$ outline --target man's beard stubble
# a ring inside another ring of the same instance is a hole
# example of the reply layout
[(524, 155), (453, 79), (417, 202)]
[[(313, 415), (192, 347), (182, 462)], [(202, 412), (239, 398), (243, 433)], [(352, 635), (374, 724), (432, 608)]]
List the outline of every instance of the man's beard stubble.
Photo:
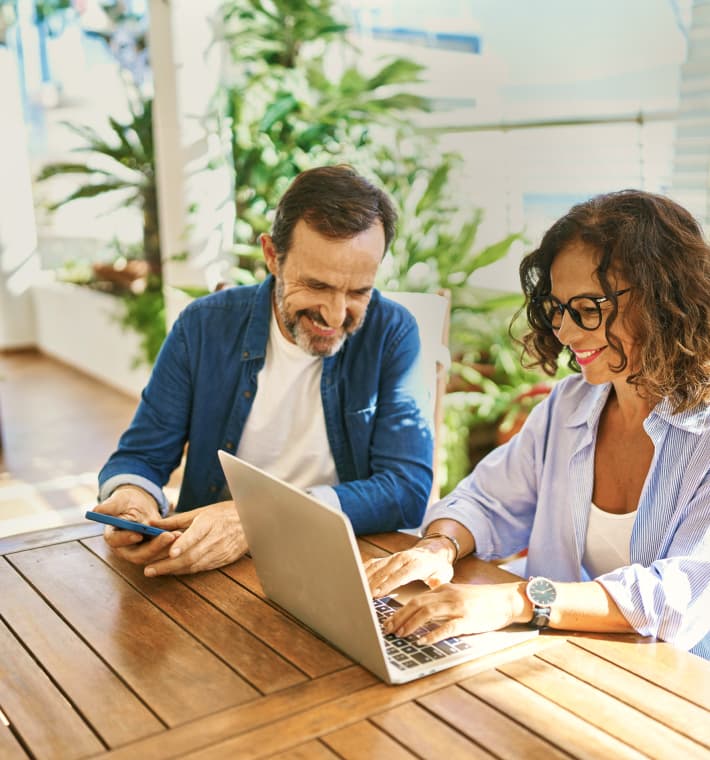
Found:
[(284, 287), (282, 278), (277, 276), (275, 280), (275, 304), (283, 324), (289, 334), (297, 345), (308, 354), (324, 358), (332, 356), (338, 352), (348, 337), (356, 332), (362, 325), (364, 318), (356, 324), (354, 318), (348, 313), (341, 328), (343, 333), (335, 338), (329, 338), (311, 333), (303, 327), (302, 318), (307, 318), (324, 327), (328, 327), (317, 310), (303, 309), (292, 314), (286, 310), (284, 302)]

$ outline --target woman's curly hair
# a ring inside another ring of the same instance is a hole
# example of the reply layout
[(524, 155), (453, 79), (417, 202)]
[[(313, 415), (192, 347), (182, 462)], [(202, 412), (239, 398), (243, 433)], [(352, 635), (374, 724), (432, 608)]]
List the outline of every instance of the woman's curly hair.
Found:
[[(622, 371), (630, 361), (612, 330), (619, 308), (610, 274), (621, 276), (630, 288), (627, 312), (635, 343), (632, 365), (634, 370), (627, 380), (645, 397), (653, 399), (669, 398), (676, 413), (710, 401), (710, 249), (697, 222), (689, 212), (667, 197), (636, 190), (624, 190), (598, 196), (576, 205), (546, 232), (539, 247), (523, 258), (520, 267), (520, 277), (530, 331), (523, 337), (524, 353), (530, 357), (532, 366), (539, 366), (550, 375), (555, 373), (562, 345), (543, 321), (537, 304), (540, 297), (551, 294), (550, 268), (553, 260), (562, 249), (575, 242), (585, 243), (600, 252), (596, 274), (604, 294), (612, 304), (605, 327), (607, 341), (620, 360), (612, 369)], [(568, 365), (579, 372), (573, 355)]]

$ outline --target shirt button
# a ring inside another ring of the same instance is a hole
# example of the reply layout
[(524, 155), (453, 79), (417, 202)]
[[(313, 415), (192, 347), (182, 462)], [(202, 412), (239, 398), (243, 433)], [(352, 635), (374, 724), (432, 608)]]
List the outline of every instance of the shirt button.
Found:
[(208, 491), (213, 494), (217, 492), (218, 491), (218, 487), (215, 485), (210, 485)]
[(229, 451), (233, 450), (234, 449), (234, 445), (233, 442), (229, 441), (225, 443), (225, 449)]
[(249, 357), (249, 353), (248, 351), (244, 351), (242, 355), (245, 359)]
[(251, 398), (252, 394), (250, 390), (249, 392), (248, 390), (243, 393), (244, 397), (248, 399)]

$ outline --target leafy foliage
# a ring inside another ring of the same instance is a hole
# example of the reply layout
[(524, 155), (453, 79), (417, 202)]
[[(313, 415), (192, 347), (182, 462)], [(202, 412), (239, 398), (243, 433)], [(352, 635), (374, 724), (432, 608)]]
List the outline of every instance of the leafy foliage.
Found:
[[(346, 67), (339, 73), (334, 72), (335, 51), (347, 49), (346, 25), (336, 17), (334, 0), (322, 0), (306, 3), (299, 0), (276, 0), (264, 2), (253, 0), (231, 0), (222, 6), (223, 22), (219, 37), (228, 43), (234, 60), (223, 95), (231, 127), (237, 213), (236, 240), (239, 256), (254, 250), (259, 234), (270, 229), (269, 215), (292, 179), (302, 171), (319, 165), (343, 162), (362, 165), (375, 150), (374, 129), (404, 125), (408, 112), (429, 109), (428, 100), (396, 88), (417, 83), (423, 67), (401, 57), (384, 63), (373, 75), (366, 75), (355, 66)], [(247, 268), (254, 262), (243, 261)]]
[(154, 363), (166, 335), (165, 306), (162, 289), (152, 287), (139, 294), (127, 293), (123, 297), (125, 311), (120, 323), (125, 327), (136, 331), (140, 336), (141, 355), (134, 358), (133, 363), (134, 367), (146, 362), (150, 367)]
[(154, 274), (160, 277), (162, 272), (158, 219), (158, 211), (155, 172), (155, 157), (152, 127), (152, 98), (138, 100), (130, 105), (131, 118), (125, 124), (112, 117), (108, 118), (112, 139), (105, 138), (96, 130), (91, 127), (64, 122), (64, 126), (82, 139), (83, 144), (73, 150), (88, 155), (86, 162), (59, 162), (45, 165), (37, 176), (38, 181), (46, 181), (61, 175), (83, 175), (88, 180), (64, 198), (51, 205), (50, 209), (54, 210), (66, 204), (83, 199), (95, 198), (106, 193), (116, 193), (119, 199), (118, 207), (129, 207), (138, 205), (143, 214), (143, 255)]
[[(104, 280), (113, 267), (94, 262), (93, 268), (70, 263), (62, 275), (67, 279), (121, 295), (124, 300), (125, 312), (121, 324), (141, 334), (141, 354), (133, 362), (153, 364), (166, 333), (162, 286), (162, 265), (155, 170), (155, 156), (152, 126), (152, 98), (137, 97), (130, 105), (130, 119), (125, 123), (109, 116), (108, 120), (110, 137), (105, 137), (92, 127), (64, 122), (65, 127), (81, 138), (82, 142), (73, 152), (87, 155), (86, 162), (56, 162), (44, 166), (36, 178), (43, 183), (59, 176), (76, 175), (87, 179), (68, 195), (50, 206), (52, 211), (66, 204), (110, 194), (117, 197), (117, 207), (139, 207), (143, 215), (143, 245), (131, 246), (114, 240), (116, 269), (110, 280)], [(147, 276), (143, 275), (141, 286), (132, 288), (126, 278), (127, 264), (141, 260), (147, 263)]]
[(475, 272), (507, 256), (515, 242), (524, 238), (517, 232), (495, 243), (478, 249), (476, 242), (484, 211), (478, 208), (462, 209), (458, 200), (452, 196), (452, 173), (460, 162), (460, 156), (447, 152), (430, 164), (418, 157), (432, 154), (431, 145), (421, 146), (406, 155), (384, 146), (378, 153), (379, 167), (376, 171), (399, 204), (401, 211), (399, 231), (381, 267), (378, 283), (383, 289), (431, 292), (445, 289), (450, 291), (452, 308), (451, 343), (455, 351), (462, 350), (461, 346), (471, 328), (467, 315), (497, 310), (504, 308), (512, 310), (520, 305), (521, 297), (507, 295), (483, 298), (473, 288)]

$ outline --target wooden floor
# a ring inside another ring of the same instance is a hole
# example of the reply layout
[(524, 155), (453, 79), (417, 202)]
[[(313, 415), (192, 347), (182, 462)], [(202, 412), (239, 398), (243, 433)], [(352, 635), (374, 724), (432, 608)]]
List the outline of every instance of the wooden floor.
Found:
[(72, 368), (36, 352), (0, 353), (0, 531), (0, 537), (27, 531), (83, 521), (83, 510), (95, 504), (98, 471), (115, 447), (119, 437), (131, 418), (138, 400), (111, 388)]

